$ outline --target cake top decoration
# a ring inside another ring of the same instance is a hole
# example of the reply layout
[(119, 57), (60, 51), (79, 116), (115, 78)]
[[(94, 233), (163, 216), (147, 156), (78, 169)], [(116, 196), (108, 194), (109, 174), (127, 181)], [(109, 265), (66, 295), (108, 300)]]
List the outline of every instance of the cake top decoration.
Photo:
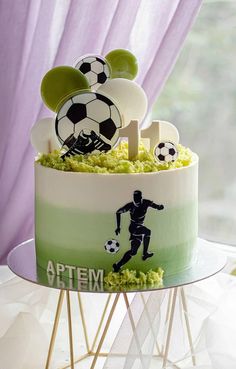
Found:
[(66, 102), (59, 111), (56, 117), (55, 127), (57, 136), (63, 148), (67, 150), (65, 156), (100, 152), (110, 150), (116, 143), (119, 137), (118, 129), (122, 126), (122, 121), (119, 110), (110, 98), (99, 93), (87, 92), (76, 94), (68, 100)]
[(111, 78), (123, 78), (131, 80), (133, 80), (136, 76), (138, 72), (138, 63), (136, 58), (130, 51), (123, 49), (116, 49), (111, 51), (106, 55), (105, 59), (107, 60), (111, 67)]
[(136, 76), (138, 71), (137, 59), (130, 51), (122, 49), (111, 50), (106, 56), (89, 54), (79, 58), (74, 67), (68, 66), (62, 66), (56, 67), (47, 72), (41, 83), (41, 96), (46, 106), (56, 113), (56, 118), (46, 118), (37, 122), (31, 131), (31, 143), (38, 152), (47, 153), (60, 148), (62, 158), (73, 155), (82, 154), (95, 154), (108, 151), (115, 146), (120, 138), (128, 139), (128, 160), (137, 160), (140, 140), (144, 140), (147, 147), (153, 154), (157, 153), (154, 157), (160, 161), (160, 154), (157, 145), (161, 142), (170, 142), (175, 153), (164, 158), (173, 161), (177, 159), (177, 150), (176, 146), (179, 142), (179, 135), (175, 126), (168, 122), (160, 121), (153, 121), (148, 128), (140, 130), (140, 126), (147, 113), (148, 101), (144, 90), (133, 80)]
[(67, 100), (68, 96), (72, 94), (81, 90), (90, 90), (89, 83), (86, 77), (78, 70), (72, 67), (68, 66), (59, 66), (54, 68), (47, 72), (42, 81), (41, 86), (41, 95), (44, 102), (47, 107), (55, 112), (59, 111), (59, 108), (63, 101)]
[(106, 82), (109, 77), (110, 79), (111, 72), (111, 68), (106, 59), (102, 58), (101, 56), (89, 55), (85, 55), (78, 60), (75, 65), (75, 68), (85, 75), (89, 83), (89, 85), (92, 90), (92, 91), (96, 91), (98, 87), (99, 87)]
[(122, 115), (123, 119), (122, 125), (127, 126), (131, 121), (136, 119), (141, 123), (145, 116), (147, 112), (147, 108), (148, 104), (147, 97), (142, 87), (135, 82), (127, 79), (121, 78), (117, 78), (115, 79), (110, 79), (98, 89), (98, 92), (111, 97), (116, 102), (119, 109)]

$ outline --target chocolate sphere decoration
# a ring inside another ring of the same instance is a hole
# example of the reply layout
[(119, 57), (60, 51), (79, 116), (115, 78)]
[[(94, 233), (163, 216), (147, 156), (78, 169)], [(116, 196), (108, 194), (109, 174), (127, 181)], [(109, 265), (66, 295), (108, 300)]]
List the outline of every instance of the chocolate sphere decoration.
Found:
[(130, 51), (123, 49), (117, 49), (110, 51), (105, 57), (111, 68), (111, 78), (123, 78), (131, 80), (133, 80), (136, 76), (138, 72), (138, 63), (136, 58)]
[(160, 141), (165, 142), (169, 142), (167, 141), (174, 143), (175, 145), (179, 143), (179, 133), (177, 129), (172, 123), (165, 121), (159, 121), (160, 131)]
[(86, 92), (77, 94), (69, 99), (61, 108), (57, 114), (55, 127), (56, 129), (56, 133), (61, 144), (66, 150), (68, 150), (66, 155), (83, 154), (107, 151), (111, 149), (116, 143), (119, 137), (119, 129), (122, 125), (122, 120), (119, 110), (111, 99), (99, 93)]
[(137, 120), (141, 123), (146, 114), (148, 104), (146, 95), (142, 87), (135, 82), (127, 79), (121, 78), (114, 79), (110, 79), (99, 88), (97, 92), (103, 93), (112, 98), (118, 105), (123, 117), (123, 126), (127, 126), (131, 120)]
[(178, 157), (178, 152), (177, 148), (175, 144), (171, 142), (165, 142), (167, 141), (158, 143), (154, 150), (154, 155), (157, 161), (161, 163), (168, 163), (176, 161)]
[(58, 150), (60, 149), (60, 145), (58, 141), (57, 137), (55, 133), (55, 118), (43, 118), (35, 123), (32, 128), (31, 131), (31, 135), (30, 140), (33, 147), (37, 152), (42, 153), (48, 153), (53, 151), (54, 150)]
[(67, 98), (70, 95), (80, 90), (90, 90), (88, 81), (84, 75), (78, 70), (72, 67), (68, 66), (60, 66), (54, 68), (47, 72), (42, 81), (41, 86), (41, 95), (44, 102), (47, 107), (56, 112)]
[(111, 72), (110, 71), (110, 67), (108, 63), (105, 59), (100, 56), (92, 55), (88, 55), (80, 58), (80, 60), (76, 63), (75, 68), (85, 75), (92, 90), (92, 91), (96, 91), (110, 76)]

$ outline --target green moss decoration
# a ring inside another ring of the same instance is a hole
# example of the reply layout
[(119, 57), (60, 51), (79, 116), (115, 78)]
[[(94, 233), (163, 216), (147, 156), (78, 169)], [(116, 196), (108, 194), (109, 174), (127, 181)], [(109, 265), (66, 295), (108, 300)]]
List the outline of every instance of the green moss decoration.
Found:
[(146, 273), (139, 271), (126, 269), (121, 271), (117, 273), (113, 272), (111, 272), (104, 278), (104, 282), (110, 287), (119, 286), (137, 285), (141, 286), (146, 285), (152, 286), (154, 285), (160, 287), (163, 285), (163, 277), (164, 271), (160, 268), (156, 269), (158, 270), (150, 270)]
[(121, 142), (120, 145), (105, 153), (81, 155), (76, 155), (64, 158), (65, 160), (61, 159), (61, 153), (57, 151), (49, 154), (42, 154), (37, 160), (41, 165), (55, 169), (64, 171), (77, 172), (100, 173), (137, 173), (158, 172), (158, 171), (184, 167), (190, 165), (192, 161), (192, 152), (187, 148), (179, 144), (178, 147), (179, 155), (177, 160), (173, 163), (164, 163), (162, 164), (155, 161), (154, 155), (150, 152), (142, 145), (140, 145), (138, 158), (133, 161), (128, 161), (128, 146), (127, 142)]

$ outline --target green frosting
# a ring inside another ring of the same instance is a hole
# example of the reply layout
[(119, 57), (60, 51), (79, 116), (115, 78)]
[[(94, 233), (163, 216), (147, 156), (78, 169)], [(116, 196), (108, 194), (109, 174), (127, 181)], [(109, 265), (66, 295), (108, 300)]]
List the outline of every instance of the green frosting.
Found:
[(128, 160), (128, 146), (127, 142), (121, 142), (119, 146), (110, 150), (109, 152), (97, 154), (77, 155), (66, 157), (64, 161), (61, 157), (61, 153), (57, 151), (47, 154), (42, 154), (37, 160), (41, 165), (63, 171), (78, 172), (103, 173), (138, 173), (155, 172), (188, 166), (192, 161), (192, 154), (191, 150), (179, 144), (178, 147), (179, 155), (177, 160), (172, 163), (158, 163), (155, 159), (153, 153), (149, 152), (143, 145), (140, 145), (137, 159), (133, 161)]
[(108, 285), (112, 287), (113, 286), (139, 285), (153, 285), (161, 287), (163, 284), (163, 277), (164, 271), (160, 268), (156, 269), (158, 270), (150, 270), (146, 273), (139, 271), (126, 269), (118, 273), (113, 272), (109, 272), (107, 276), (104, 278), (104, 282)]

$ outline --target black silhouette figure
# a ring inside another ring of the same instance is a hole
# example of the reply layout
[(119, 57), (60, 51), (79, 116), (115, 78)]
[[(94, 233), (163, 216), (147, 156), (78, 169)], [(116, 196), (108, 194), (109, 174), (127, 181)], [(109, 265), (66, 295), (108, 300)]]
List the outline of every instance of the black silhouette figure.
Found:
[(86, 133), (82, 130), (79, 135), (77, 139), (74, 136), (74, 134), (71, 134), (65, 141), (63, 146), (66, 145), (71, 148), (62, 156), (62, 158), (75, 154), (85, 154), (90, 153), (95, 150), (103, 151), (107, 151), (111, 149), (111, 145), (105, 143), (92, 129), (89, 134)]
[(120, 234), (121, 228), (120, 229), (121, 214), (129, 211), (130, 213), (131, 222), (129, 228), (130, 235), (131, 247), (123, 256), (121, 260), (113, 265), (114, 272), (118, 272), (122, 266), (128, 262), (134, 255), (136, 255), (139, 248), (143, 241), (143, 254), (142, 259), (145, 260), (153, 256), (153, 253), (148, 252), (149, 243), (150, 243), (151, 230), (144, 225), (143, 225), (147, 211), (149, 207), (159, 210), (163, 210), (165, 206), (156, 204), (152, 201), (142, 198), (142, 192), (138, 190), (133, 192), (133, 201), (118, 209), (116, 213), (117, 227), (115, 231), (116, 235)]

